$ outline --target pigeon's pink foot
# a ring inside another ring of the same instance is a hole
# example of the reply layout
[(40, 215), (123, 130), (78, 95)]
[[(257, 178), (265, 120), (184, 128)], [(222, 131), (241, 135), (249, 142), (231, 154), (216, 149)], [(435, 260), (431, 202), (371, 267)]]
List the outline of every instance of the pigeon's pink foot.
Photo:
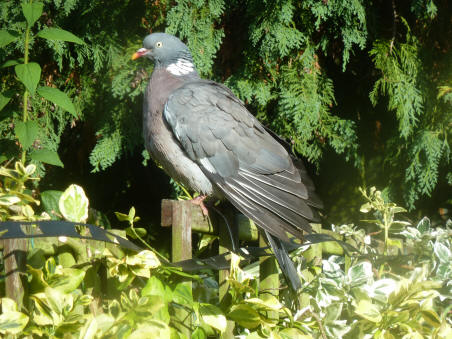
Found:
[(204, 204), (204, 201), (207, 197), (207, 195), (200, 195), (190, 201), (195, 205), (199, 205), (201, 209), (204, 216), (208, 216), (208, 210)]

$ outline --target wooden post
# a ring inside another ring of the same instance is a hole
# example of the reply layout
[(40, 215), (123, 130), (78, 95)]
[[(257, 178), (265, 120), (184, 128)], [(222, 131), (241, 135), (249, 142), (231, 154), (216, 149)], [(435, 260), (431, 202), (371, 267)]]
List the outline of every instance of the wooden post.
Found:
[[(178, 201), (164, 200), (162, 203), (162, 225), (168, 226), (172, 226), (172, 261), (176, 262), (193, 258), (192, 257), (192, 207), (196, 207), (189, 201)], [(175, 310), (175, 315), (179, 322), (175, 325), (181, 333), (187, 336), (187, 338), (191, 338), (191, 324), (192, 324), (190, 312), (183, 308), (179, 308)], [(187, 285), (191, 290), (192, 287), (191, 282), (182, 282)], [(169, 220), (171, 221), (169, 225)]]
[(192, 258), (192, 227), (191, 221), (192, 217), (191, 208), (194, 205), (188, 201), (180, 201), (176, 203), (173, 203), (172, 214), (172, 261), (175, 262)]
[(27, 239), (8, 239), (3, 241), (3, 252), (5, 272), (5, 296), (16, 301), (19, 311), (23, 305), (23, 299), (25, 291), (20, 275), (25, 273), (25, 269), (27, 246)]

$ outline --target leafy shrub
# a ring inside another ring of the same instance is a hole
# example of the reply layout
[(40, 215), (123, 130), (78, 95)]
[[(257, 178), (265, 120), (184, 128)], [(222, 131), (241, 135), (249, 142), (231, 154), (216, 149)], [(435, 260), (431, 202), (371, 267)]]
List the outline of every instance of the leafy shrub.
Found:
[[(404, 210), (392, 203), (386, 202), (375, 188), (362, 192), (367, 201), (360, 209), (365, 213), (374, 213), (369, 228), (358, 228), (353, 225), (333, 226), (333, 230), (360, 252), (307, 260), (302, 258), (303, 247), (293, 253), (303, 282), (299, 302), (285, 290), (281, 291), (280, 299), (259, 294), (257, 275), (252, 266), (240, 267), (241, 258), (232, 253), (227, 296), (221, 303), (218, 297), (218, 284), (210, 271), (204, 271), (197, 275), (190, 275), (168, 264), (165, 258), (150, 248), (135, 254), (126, 252), (114, 245), (84, 240), (62, 239), (34, 240), (35, 247), (28, 253), (27, 280), (28, 295), (21, 310), (14, 301), (5, 297), (1, 298), (0, 333), (11, 338), (39, 337), (122, 338), (186, 338), (186, 325), (195, 338), (204, 338), (226, 332), (229, 320), (235, 324), (235, 334), (248, 338), (278, 337), (283, 338), (449, 338), (452, 333), (450, 313), (452, 279), (451, 224), (450, 220), (443, 228), (433, 228), (428, 219), (424, 218), (414, 226), (394, 216)], [(14, 169), (0, 168), (0, 213), (2, 220), (36, 220), (56, 217), (83, 223), (88, 219), (88, 201), (81, 187), (72, 184), (65, 192), (43, 194), (47, 211), (39, 215), (36, 211), (41, 200), (28, 194), (27, 182), (34, 179), (35, 165), (22, 166), (18, 161)], [(111, 230), (122, 236), (129, 234), (147, 246), (143, 239), (146, 230), (134, 227), (139, 220), (132, 207), (128, 214), (116, 213), (119, 220), (129, 222), (127, 231)], [(59, 197), (50, 202), (49, 194)], [(185, 317), (181, 326), (181, 311)]]

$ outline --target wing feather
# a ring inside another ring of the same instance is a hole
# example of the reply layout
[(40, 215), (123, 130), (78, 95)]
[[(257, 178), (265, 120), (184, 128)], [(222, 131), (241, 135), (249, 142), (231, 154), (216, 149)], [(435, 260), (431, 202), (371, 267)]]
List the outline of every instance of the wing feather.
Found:
[(235, 97), (230, 90), (223, 86), (207, 80), (197, 80), (186, 83), (172, 94), (165, 105), (164, 115), (176, 137), (191, 159), (198, 163), (205, 174), (219, 189), (225, 197), (242, 212), (270, 234), (287, 242), (291, 235), (301, 239), (303, 231), (311, 232), (310, 222), (319, 220), (315, 207), (321, 206), (321, 200), (315, 195), (313, 185), (302, 163), (292, 159), (283, 146), (271, 136), (259, 122), (247, 111), (242, 102)]

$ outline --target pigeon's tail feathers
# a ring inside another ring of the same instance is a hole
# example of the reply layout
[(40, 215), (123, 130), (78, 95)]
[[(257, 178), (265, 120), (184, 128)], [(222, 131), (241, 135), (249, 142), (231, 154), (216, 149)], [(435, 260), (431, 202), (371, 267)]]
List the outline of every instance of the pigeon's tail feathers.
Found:
[(280, 268), (288, 284), (293, 292), (296, 293), (301, 287), (301, 282), (294, 264), (288, 255), (288, 251), (283, 241), (282, 241), (265, 230), (266, 237), (273, 251), (278, 262)]
[[(309, 222), (316, 222), (320, 220), (319, 216), (315, 208), (308, 203), (310, 200), (307, 194), (303, 198), (293, 192), (293, 188), (288, 188), (288, 179), (283, 177), (284, 173), (276, 175), (265, 175), (253, 173), (249, 171), (244, 170), (238, 172), (236, 176), (231, 178), (214, 178), (217, 185), (229, 201), (240, 211), (262, 228), (282, 240), (290, 242), (289, 234), (299, 239), (303, 238), (303, 231), (310, 233), (313, 232)], [(298, 180), (293, 182), (295, 187), (303, 187), (298, 176)], [(285, 185), (281, 188), (277, 184), (279, 180), (283, 180)]]

